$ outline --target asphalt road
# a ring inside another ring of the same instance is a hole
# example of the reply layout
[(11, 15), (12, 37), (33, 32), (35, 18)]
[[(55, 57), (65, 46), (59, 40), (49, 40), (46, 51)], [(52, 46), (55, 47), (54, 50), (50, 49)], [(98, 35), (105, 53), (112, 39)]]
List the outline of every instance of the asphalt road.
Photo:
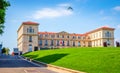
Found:
[(19, 56), (4, 55), (1, 55), (0, 58), (0, 73), (58, 73), (53, 71), (51, 70), (50, 70), (45, 67), (44, 66), (35, 64), (24, 59)]

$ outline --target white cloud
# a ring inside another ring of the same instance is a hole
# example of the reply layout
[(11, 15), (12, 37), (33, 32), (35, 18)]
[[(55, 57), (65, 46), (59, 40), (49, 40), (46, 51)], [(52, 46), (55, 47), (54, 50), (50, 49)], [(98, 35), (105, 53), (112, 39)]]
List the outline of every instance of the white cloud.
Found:
[(120, 6), (117, 6), (113, 8), (114, 10), (119, 11), (120, 11)]
[(62, 4), (58, 4), (58, 6), (63, 7), (67, 7), (72, 6), (68, 3), (64, 3)]
[(66, 3), (62, 4), (58, 4), (56, 8), (45, 8), (35, 11), (33, 15), (32, 16), (33, 19), (37, 19), (48, 18), (54, 18), (64, 16), (68, 16), (73, 14), (73, 11), (67, 9), (66, 7), (71, 5), (67, 3)]
[(116, 26), (118, 27), (116, 28), (120, 29), (120, 24)]

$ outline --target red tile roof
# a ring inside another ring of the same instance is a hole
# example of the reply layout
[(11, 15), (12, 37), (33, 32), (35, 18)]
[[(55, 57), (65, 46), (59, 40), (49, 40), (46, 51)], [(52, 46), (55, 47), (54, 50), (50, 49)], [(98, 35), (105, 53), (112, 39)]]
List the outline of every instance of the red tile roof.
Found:
[(84, 36), (86, 34), (69, 34), (72, 36)]
[(54, 32), (38, 32), (38, 34), (57, 34)]
[(97, 29), (107, 29), (114, 30), (114, 28), (110, 28), (109, 26), (103, 26)]
[(29, 21), (21, 23), (23, 24), (34, 25), (36, 25), (40, 24), (35, 22)]
[(93, 32), (103, 29), (112, 30), (116, 29), (115, 28), (111, 28), (107, 26), (103, 26), (101, 27), (96, 29), (89, 32), (84, 33), (86, 34), (86, 35)]
[[(56, 32), (38, 32), (38, 34), (56, 34)], [(72, 36), (84, 36), (86, 34), (69, 34)]]
[[(71, 33), (70, 35), (73, 36), (86, 36), (91, 33), (102, 29), (114, 30), (114, 28), (111, 28), (107, 26), (103, 26), (103, 27), (98, 28), (89, 32), (82, 34)], [(58, 32), (38, 32), (38, 34), (56, 34)]]

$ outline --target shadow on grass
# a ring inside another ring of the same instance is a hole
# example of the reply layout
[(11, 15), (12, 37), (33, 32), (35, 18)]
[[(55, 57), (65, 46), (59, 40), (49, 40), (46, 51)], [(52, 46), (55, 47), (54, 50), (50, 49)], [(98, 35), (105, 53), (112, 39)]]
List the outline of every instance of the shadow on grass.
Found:
[(68, 55), (69, 54), (51, 54), (53, 55), (49, 55), (39, 58), (34, 59), (40, 61), (41, 61), (49, 64), (54, 62)]
[(32, 59), (35, 59), (39, 56), (37, 55), (26, 55), (24, 56)]

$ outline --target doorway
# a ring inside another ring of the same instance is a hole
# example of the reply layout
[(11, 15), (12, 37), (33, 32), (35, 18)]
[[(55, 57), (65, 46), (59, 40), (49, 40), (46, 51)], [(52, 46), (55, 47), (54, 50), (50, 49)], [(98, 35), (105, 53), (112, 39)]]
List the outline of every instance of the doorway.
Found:
[(31, 52), (32, 50), (32, 45), (30, 43), (29, 46), (28, 52)]

